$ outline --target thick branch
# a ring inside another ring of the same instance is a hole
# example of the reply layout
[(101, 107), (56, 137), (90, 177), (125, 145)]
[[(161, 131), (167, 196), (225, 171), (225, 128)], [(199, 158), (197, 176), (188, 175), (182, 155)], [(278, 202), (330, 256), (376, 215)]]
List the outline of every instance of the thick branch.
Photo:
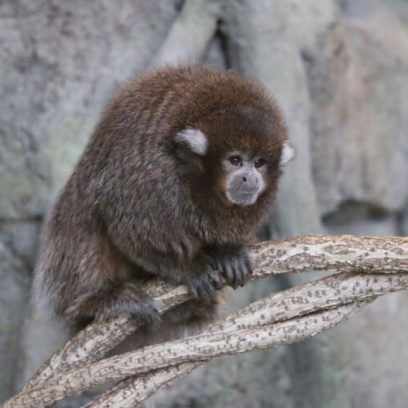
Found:
[(341, 236), (309, 235), (294, 237), (260, 243), (251, 247), (251, 253), (256, 261), (256, 272), (258, 277), (263, 277), (272, 274), (292, 272), (319, 271), (382, 272), (380, 273), (403, 272), (408, 272), (408, 238), (396, 237), (362, 237), (345, 235)]
[(12, 408), (28, 406), (33, 407), (43, 407), (63, 398), (111, 381), (117, 381), (132, 376), (144, 374), (160, 368), (191, 362), (205, 361), (215, 357), (242, 353), (269, 348), (305, 339), (320, 332), (321, 325), (324, 321), (326, 328), (332, 327), (352, 315), (365, 306), (365, 302), (342, 306), (334, 310), (328, 310), (316, 313), (312, 319), (304, 317), (272, 325), (267, 325), (252, 329), (243, 329), (232, 332), (227, 336), (222, 333), (211, 333), (204, 331), (199, 335), (185, 339), (148, 347), (141, 350), (110, 358), (54, 378), (29, 390), (28, 392), (18, 395), (7, 403), (3, 408)]
[(131, 377), (121, 382), (117, 386), (105, 393), (101, 396), (83, 407), (84, 408), (115, 408), (134, 408), (146, 400), (166, 386), (170, 385), (200, 366), (207, 361), (201, 361), (197, 363), (186, 363), (160, 369), (142, 377)]

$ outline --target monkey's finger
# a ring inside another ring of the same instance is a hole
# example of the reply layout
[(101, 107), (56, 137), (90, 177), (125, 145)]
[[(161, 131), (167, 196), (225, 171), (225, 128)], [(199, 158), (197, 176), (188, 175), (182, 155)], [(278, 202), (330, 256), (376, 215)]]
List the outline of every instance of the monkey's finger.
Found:
[(223, 263), (220, 259), (219, 261), (218, 259), (217, 264), (216, 270), (220, 272), (220, 273), (224, 273), (225, 266), (224, 261)]
[(213, 258), (211, 265), (210, 263), (211, 268), (215, 271), (218, 271), (219, 273), (223, 273), (224, 268), (224, 264), (222, 260), (218, 258)]
[(208, 276), (206, 276), (203, 280), (202, 282), (203, 296), (206, 300), (206, 301), (210, 302), (215, 298), (216, 294), (216, 290), (213, 283), (210, 281), (210, 277)]
[(189, 285), (193, 297), (206, 303), (208, 303), (214, 298), (216, 293), (215, 289), (213, 285), (210, 281), (208, 276), (201, 276), (203, 277), (193, 279)]
[(235, 283), (237, 287), (239, 286), (243, 286), (243, 285), (245, 282), (245, 268), (244, 270), (242, 259), (238, 258), (234, 260), (234, 261)]
[(226, 279), (228, 284), (234, 288), (236, 287), (235, 284), (235, 280), (234, 271), (231, 264), (229, 263), (225, 263), (223, 271), (224, 271), (224, 275)]
[(219, 267), (217, 260), (217, 259), (210, 255), (205, 255), (204, 257), (206, 261), (206, 262), (213, 270), (217, 270)]
[(214, 270), (221, 270), (221, 265), (218, 260), (217, 260), (213, 258), (211, 258), (211, 261), (209, 263), (210, 267)]
[(221, 281), (217, 273), (211, 270), (207, 270), (202, 279), (202, 287), (205, 292), (205, 295), (208, 300), (208, 301), (212, 301), (216, 296), (216, 288), (218, 284), (216, 282), (218, 279), (220, 287), (221, 285)]
[(189, 283), (188, 286), (193, 297), (198, 300), (199, 299), (199, 295), (197, 289), (194, 284), (195, 283)]
[(248, 279), (249, 275), (249, 271), (245, 262), (242, 262), (240, 265), (241, 284), (240, 287), (244, 286), (244, 285)]
[(239, 263), (240, 262), (234, 262), (234, 269), (235, 283), (236, 287), (238, 287), (242, 286), (244, 277), (243, 276), (241, 266)]
[(245, 258), (245, 264), (247, 271), (248, 275), (253, 275), (253, 264), (251, 259), (247, 256)]
[(243, 257), (239, 257), (234, 260), (235, 273), (236, 277), (236, 283), (237, 287), (241, 287), (245, 284), (246, 280), (246, 276), (247, 276), (245, 263)]
[(209, 275), (211, 280), (214, 285), (215, 289), (219, 290), (220, 289), (222, 288), (222, 282), (221, 278), (217, 272), (215, 271), (209, 271)]

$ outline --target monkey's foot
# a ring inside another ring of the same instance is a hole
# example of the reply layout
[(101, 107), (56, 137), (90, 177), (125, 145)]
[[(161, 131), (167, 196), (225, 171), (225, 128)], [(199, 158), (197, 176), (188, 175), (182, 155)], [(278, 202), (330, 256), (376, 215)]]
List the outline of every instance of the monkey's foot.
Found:
[(93, 320), (106, 321), (115, 318), (121, 314), (127, 314), (132, 316), (144, 324), (152, 324), (161, 321), (159, 311), (152, 297), (136, 282), (126, 282), (122, 284), (109, 286), (99, 291), (87, 294), (76, 299), (64, 312), (65, 317), (69, 320), (74, 322), (80, 320)]
[(245, 248), (238, 248), (240, 249), (227, 250), (224, 252), (219, 252), (216, 256), (212, 256), (212, 264), (213, 268), (221, 272), (228, 284), (234, 288), (234, 289), (245, 284), (249, 276), (252, 275), (252, 262), (250, 256)]
[(143, 323), (150, 325), (161, 321), (160, 313), (153, 299), (138, 283), (130, 282), (124, 284), (118, 295), (114, 306), (116, 310), (114, 314), (125, 313), (129, 314)]

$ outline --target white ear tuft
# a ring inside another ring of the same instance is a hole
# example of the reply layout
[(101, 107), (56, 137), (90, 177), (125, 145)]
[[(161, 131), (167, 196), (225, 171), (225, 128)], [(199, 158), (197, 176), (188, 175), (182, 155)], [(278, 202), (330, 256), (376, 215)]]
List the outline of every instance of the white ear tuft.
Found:
[(181, 143), (189, 145), (188, 146), (193, 152), (203, 156), (207, 153), (208, 141), (206, 136), (198, 129), (187, 128), (177, 133), (173, 140), (177, 143)]
[(284, 165), (293, 160), (295, 156), (295, 150), (292, 145), (288, 142), (285, 142), (283, 146), (281, 160), (281, 165)]

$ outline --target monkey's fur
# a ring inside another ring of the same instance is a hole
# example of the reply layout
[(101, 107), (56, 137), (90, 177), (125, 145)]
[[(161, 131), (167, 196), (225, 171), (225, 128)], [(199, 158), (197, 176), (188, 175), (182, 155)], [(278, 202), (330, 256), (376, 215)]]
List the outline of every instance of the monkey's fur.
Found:
[[(95, 319), (111, 319), (122, 313), (129, 313), (149, 324), (154, 323), (155, 330), (165, 332), (180, 323), (184, 325), (211, 320), (216, 315), (221, 273), (233, 287), (243, 284), (251, 271), (251, 264), (245, 246), (252, 239), (257, 228), (269, 213), (274, 201), (281, 165), (290, 155), (284, 122), (278, 108), (261, 87), (231, 71), (223, 72), (201, 65), (159, 68), (130, 82), (120, 89), (108, 105), (87, 147), (69, 180), (61, 192), (49, 219), (44, 233), (41, 254), (35, 274), (34, 291), (35, 298), (73, 325), (82, 326)], [(161, 324), (154, 302), (143, 289), (143, 283), (155, 277), (163, 278), (175, 284), (188, 284), (196, 298), (162, 316)]]

